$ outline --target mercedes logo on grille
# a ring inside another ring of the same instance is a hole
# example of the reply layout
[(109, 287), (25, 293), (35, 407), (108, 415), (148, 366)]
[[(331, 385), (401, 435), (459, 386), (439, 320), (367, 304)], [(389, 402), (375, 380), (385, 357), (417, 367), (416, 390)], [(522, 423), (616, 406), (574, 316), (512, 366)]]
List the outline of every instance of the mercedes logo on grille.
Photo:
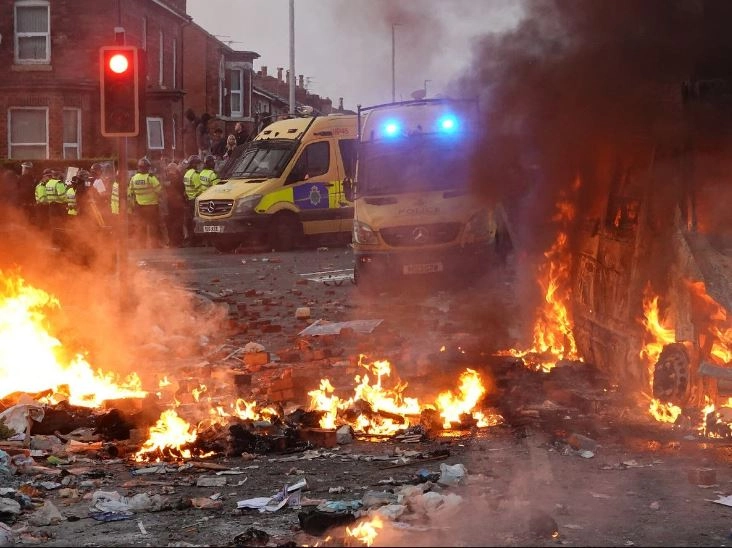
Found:
[(214, 201), (209, 201), (205, 206), (206, 211), (210, 214), (211, 214), (215, 212), (215, 205)]
[(426, 241), (429, 237), (429, 232), (427, 228), (422, 226), (417, 226), (412, 232), (412, 237), (414, 242), (418, 243), (422, 243)]

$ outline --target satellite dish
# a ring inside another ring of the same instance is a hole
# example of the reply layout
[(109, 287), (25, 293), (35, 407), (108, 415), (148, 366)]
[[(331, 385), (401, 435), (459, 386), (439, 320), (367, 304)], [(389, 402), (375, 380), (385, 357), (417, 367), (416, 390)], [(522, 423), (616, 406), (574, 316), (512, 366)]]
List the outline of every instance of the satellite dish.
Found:
[(411, 97), (416, 100), (420, 100), (425, 98), (427, 92), (423, 89), (419, 89), (417, 90), (416, 90), (411, 93)]

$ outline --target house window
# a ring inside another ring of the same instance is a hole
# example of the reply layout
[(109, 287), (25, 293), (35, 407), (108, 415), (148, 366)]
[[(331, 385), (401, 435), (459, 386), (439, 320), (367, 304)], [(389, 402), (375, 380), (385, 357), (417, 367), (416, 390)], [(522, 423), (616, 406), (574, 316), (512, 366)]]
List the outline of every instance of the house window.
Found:
[(81, 110), (76, 108), (63, 108), (63, 159), (79, 159), (81, 156)]
[(15, 3), (15, 63), (50, 63), (50, 27), (49, 4), (46, 0), (20, 0)]
[(8, 116), (8, 128), (9, 158), (36, 159), (44, 159), (48, 157), (48, 109), (44, 107), (37, 107), (33, 108), (10, 108)]
[(159, 86), (163, 88), (164, 82), (164, 63), (163, 65), (164, 57), (164, 37), (162, 29), (159, 34)]
[(230, 99), (230, 109), (232, 117), (243, 117), (243, 100), (242, 102), (243, 95), (243, 71), (240, 69), (234, 69), (230, 71), (230, 91), (229, 95)]
[(147, 117), (147, 148), (150, 150), (160, 150), (164, 149), (163, 119), (158, 117)]

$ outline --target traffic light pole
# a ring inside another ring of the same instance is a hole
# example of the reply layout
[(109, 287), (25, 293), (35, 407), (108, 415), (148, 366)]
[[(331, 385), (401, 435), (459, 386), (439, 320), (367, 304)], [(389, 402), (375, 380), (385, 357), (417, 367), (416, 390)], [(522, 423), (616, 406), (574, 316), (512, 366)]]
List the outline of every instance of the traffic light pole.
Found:
[(120, 296), (120, 306), (122, 310), (128, 309), (131, 303), (131, 296), (129, 291), (128, 276), (128, 251), (129, 233), (128, 204), (127, 189), (128, 185), (127, 168), (127, 137), (117, 137), (118, 158), (119, 222), (116, 228), (117, 232), (116, 236), (117, 242), (118, 270), (118, 277)]

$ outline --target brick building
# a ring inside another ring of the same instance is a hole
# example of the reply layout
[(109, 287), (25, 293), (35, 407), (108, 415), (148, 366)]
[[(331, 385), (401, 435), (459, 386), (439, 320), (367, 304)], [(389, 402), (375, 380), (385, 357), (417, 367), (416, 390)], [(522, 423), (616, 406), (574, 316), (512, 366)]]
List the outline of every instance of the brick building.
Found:
[[(280, 68), (278, 78), (267, 76), (265, 67), (255, 75), (252, 62), (260, 56), (252, 51), (235, 51), (192, 21), (186, 12), (186, 0), (1, 0), (0, 5), (0, 129), (0, 157), (13, 160), (36, 159), (66, 160), (108, 158), (116, 157), (117, 141), (101, 135), (99, 117), (99, 47), (117, 44), (117, 28), (124, 29), (124, 44), (139, 47), (142, 76), (141, 83), (140, 135), (127, 140), (127, 155), (131, 160), (146, 155), (152, 159), (184, 157), (183, 144), (184, 114), (189, 107), (197, 115), (207, 112), (213, 117), (209, 128), (220, 127), (230, 134), (236, 122), (243, 122), (248, 132), (254, 132), (265, 113), (288, 112), (288, 83)], [(297, 103), (311, 105), (316, 113), (328, 114), (331, 110), (331, 101), (306, 92), (302, 75), (296, 90)]]
[(149, 152), (172, 153), (179, 138), (178, 126), (183, 110), (182, 64), (182, 29), (191, 22), (185, 11), (186, 0), (11, 0), (0, 3), (0, 127), (8, 129), (0, 134), (0, 156), (11, 158), (37, 158), (66, 159), (110, 157), (117, 151), (115, 139), (101, 137), (99, 124), (99, 47), (116, 43), (115, 27), (125, 28), (125, 44), (139, 46), (142, 63), (146, 68), (139, 138), (128, 138), (128, 157), (137, 157)]

